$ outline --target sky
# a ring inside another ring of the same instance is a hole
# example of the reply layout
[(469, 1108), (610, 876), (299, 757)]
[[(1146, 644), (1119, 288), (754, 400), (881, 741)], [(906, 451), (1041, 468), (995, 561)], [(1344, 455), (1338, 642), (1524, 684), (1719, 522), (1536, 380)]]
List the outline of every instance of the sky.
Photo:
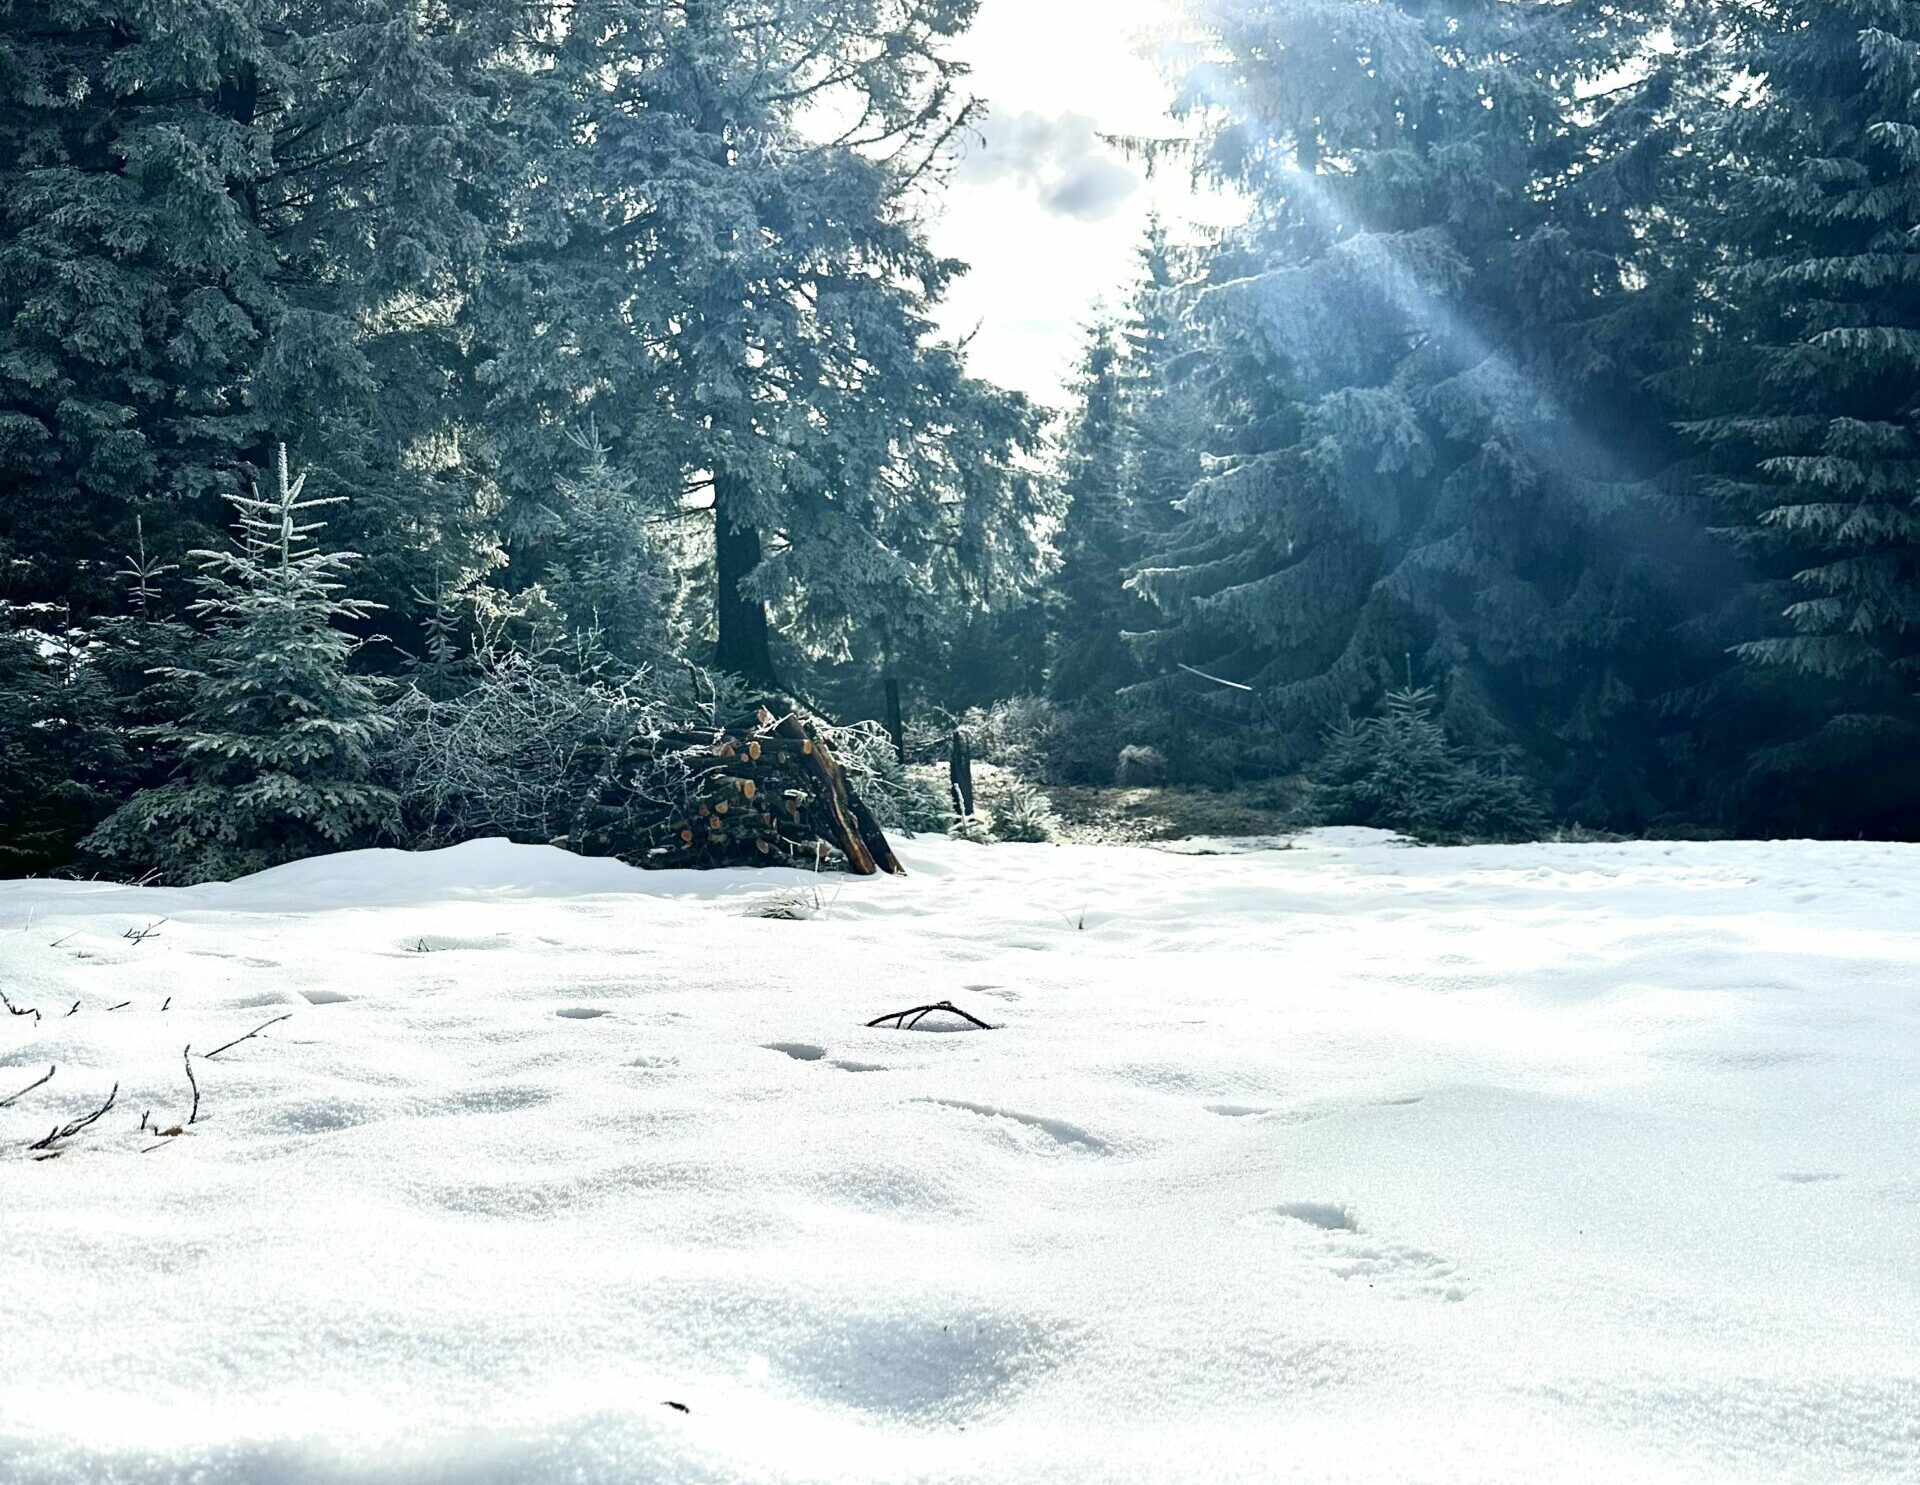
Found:
[(1143, 168), (1101, 138), (1106, 134), (1165, 134), (1172, 91), (1152, 59), (1155, 38), (1167, 35), (1182, 9), (1180, 0), (984, 0), (976, 25), (956, 50), (972, 67), (971, 87), (991, 109), (977, 136), (967, 143), (932, 231), (936, 249), (973, 265), (951, 292), (941, 323), (949, 333), (974, 336), (970, 353), (974, 373), (1062, 406), (1084, 326), (1102, 304), (1124, 301), (1147, 218), (1156, 209), (1176, 232), (1189, 220), (1230, 221), (1232, 207), (1217, 196), (1194, 194), (1177, 167), (1148, 179)]

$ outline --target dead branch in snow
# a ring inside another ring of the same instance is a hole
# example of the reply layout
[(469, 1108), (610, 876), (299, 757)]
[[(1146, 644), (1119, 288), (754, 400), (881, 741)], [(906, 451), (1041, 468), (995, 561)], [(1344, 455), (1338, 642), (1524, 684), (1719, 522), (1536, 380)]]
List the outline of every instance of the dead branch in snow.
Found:
[(261, 1034), (267, 1027), (290, 1018), (293, 1013), (289, 1012), (271, 1019), (248, 1033), (203, 1055), (203, 1060), (209, 1060), (232, 1047)]
[(0, 991), (0, 1006), (4, 1006), (5, 1010), (15, 1016), (24, 1016), (31, 1015), (37, 1023), (40, 1019), (40, 1013), (36, 1007), (16, 1007), (6, 995), (4, 991)]
[(888, 1023), (892, 1023), (892, 1029), (911, 1030), (927, 1015), (938, 1012), (947, 1012), (959, 1017), (981, 1030), (993, 1029), (990, 1025), (958, 1007), (948, 1000), (911, 1008), (878, 1017), (865, 1024), (870, 1028), (882, 1028)]
[(118, 1086), (117, 1080), (107, 1099), (99, 1109), (64, 1126), (56, 1126), (46, 1137), (27, 1146), (28, 1150), (50, 1150), (53, 1144), (70, 1137), (95, 1122), (112, 1108), (117, 1098)]
[(150, 924), (145, 929), (136, 929), (130, 928), (123, 934), (124, 938), (135, 943), (142, 943), (151, 937), (158, 936), (158, 930), (166, 922), (171, 920), (163, 918)]
[(190, 1058), (191, 1048), (189, 1043), (183, 1050), (183, 1065), (193, 1094), (192, 1107), (187, 1123), (190, 1125), (197, 1121), (197, 1112), (200, 1099), (200, 1091), (192, 1072)]
[(5, 1108), (10, 1106), (26, 1094), (50, 1081), (57, 1070), (57, 1064), (49, 1067), (48, 1071), (44, 1076), (4, 1099), (0, 1099), (0, 1108)]

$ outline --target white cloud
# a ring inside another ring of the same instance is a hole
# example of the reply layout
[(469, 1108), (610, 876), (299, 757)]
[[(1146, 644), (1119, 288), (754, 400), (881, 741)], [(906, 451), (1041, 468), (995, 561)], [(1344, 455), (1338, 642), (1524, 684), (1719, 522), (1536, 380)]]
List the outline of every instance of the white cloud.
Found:
[(969, 358), (977, 374), (1061, 404), (1084, 326), (1103, 302), (1119, 302), (1130, 288), (1147, 219), (1156, 211), (1177, 233), (1187, 221), (1221, 222), (1233, 216), (1231, 202), (1191, 189), (1177, 169), (1148, 176), (1107, 139), (1166, 133), (1172, 89), (1151, 60), (1157, 40), (1170, 36), (1184, 7), (1179, 0), (983, 0), (978, 21), (958, 50), (974, 69), (969, 85), (988, 104), (989, 116), (962, 156), (933, 234), (937, 249), (973, 265), (952, 295), (942, 322), (951, 334), (975, 334)]
[(1051, 117), (1027, 111), (995, 111), (968, 146), (954, 179), (967, 185), (1012, 180), (1051, 213), (1095, 222), (1108, 216), (1141, 187), (1142, 173), (1126, 164), (1100, 135), (1093, 117), (1078, 112)]

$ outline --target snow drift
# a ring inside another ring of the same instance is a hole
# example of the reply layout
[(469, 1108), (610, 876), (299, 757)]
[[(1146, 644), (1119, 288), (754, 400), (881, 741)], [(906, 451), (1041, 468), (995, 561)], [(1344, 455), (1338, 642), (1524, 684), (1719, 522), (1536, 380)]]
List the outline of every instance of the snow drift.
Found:
[[(1246, 854), (910, 843), (907, 879), (816, 883), (796, 873), (655, 874), (504, 843), (325, 857), (224, 886), (164, 891), (36, 882), (0, 884), (0, 988), (29, 1015), (0, 1017), (0, 1099), (55, 1065), (56, 1077), (0, 1112), (0, 1477), (10, 1482), (637, 1481), (1912, 1481), (1920, 1458), (1920, 848), (1861, 844), (1634, 845), (1413, 850), (1351, 832)], [(996, 1027), (947, 1035), (865, 1028), (880, 1013), (949, 998)], [(154, 1137), (189, 1113), (182, 1048), (213, 1048), (288, 1010), (293, 1016), (210, 1061), (195, 1057), (202, 1116), (182, 1136)], [(115, 1109), (38, 1162), (24, 1148), (118, 1084)], [(754, 915), (779, 890), (818, 908), (799, 920)]]

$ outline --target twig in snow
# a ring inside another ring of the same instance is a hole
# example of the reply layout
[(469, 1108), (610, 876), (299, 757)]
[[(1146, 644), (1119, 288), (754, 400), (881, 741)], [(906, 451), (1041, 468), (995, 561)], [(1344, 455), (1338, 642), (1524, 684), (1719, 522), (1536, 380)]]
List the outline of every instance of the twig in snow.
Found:
[(59, 947), (69, 941), (81, 931), (76, 929), (64, 936), (50, 943), (48, 947)]
[(132, 1001), (124, 1001), (107, 1008), (108, 1011), (116, 1011), (130, 1005)]
[(66, 1014), (67, 1018), (76, 1013), (80, 1007), (82, 1002), (77, 999)]
[(268, 1027), (290, 1018), (293, 1013), (289, 1012), (271, 1019), (252, 1031), (202, 1056), (206, 1059), (210, 1059), (240, 1043), (257, 1036)]
[(48, 1136), (28, 1146), (28, 1150), (50, 1150), (54, 1143), (70, 1137), (102, 1117), (114, 1104), (117, 1098), (118, 1083), (116, 1082), (104, 1104), (92, 1113), (63, 1126), (57, 1126)]
[(26, 1094), (50, 1081), (57, 1070), (57, 1064), (50, 1066), (47, 1074), (8, 1097), (0, 1101), (0, 1108), (9, 1107)]
[(193, 1124), (197, 1119), (197, 1112), (200, 1099), (200, 1091), (191, 1069), (190, 1055), (191, 1049), (189, 1043), (183, 1051), (183, 1063), (188, 1080), (193, 1093), (193, 1100), (188, 1125)]
[(163, 918), (150, 924), (144, 929), (135, 929), (129, 928), (122, 936), (135, 943), (142, 943), (151, 937), (158, 936), (158, 929), (166, 922), (171, 920)]
[(948, 1000), (937, 1003), (910, 1008), (878, 1017), (866, 1024), (870, 1028), (881, 1028), (887, 1023), (893, 1023), (893, 1029), (913, 1029), (925, 1016), (937, 1012), (947, 1012), (959, 1017), (980, 1029), (993, 1029), (989, 1024), (961, 1009)]
[(4, 991), (0, 991), (0, 1004), (11, 1014), (15, 1016), (32, 1015), (37, 1023), (40, 1019), (40, 1013), (37, 1008), (30, 1007), (24, 1008), (16, 1007), (6, 995)]
[(165, 1000), (160, 1010), (163, 1012), (167, 1010), (170, 1006), (171, 1000), (171, 994)]

